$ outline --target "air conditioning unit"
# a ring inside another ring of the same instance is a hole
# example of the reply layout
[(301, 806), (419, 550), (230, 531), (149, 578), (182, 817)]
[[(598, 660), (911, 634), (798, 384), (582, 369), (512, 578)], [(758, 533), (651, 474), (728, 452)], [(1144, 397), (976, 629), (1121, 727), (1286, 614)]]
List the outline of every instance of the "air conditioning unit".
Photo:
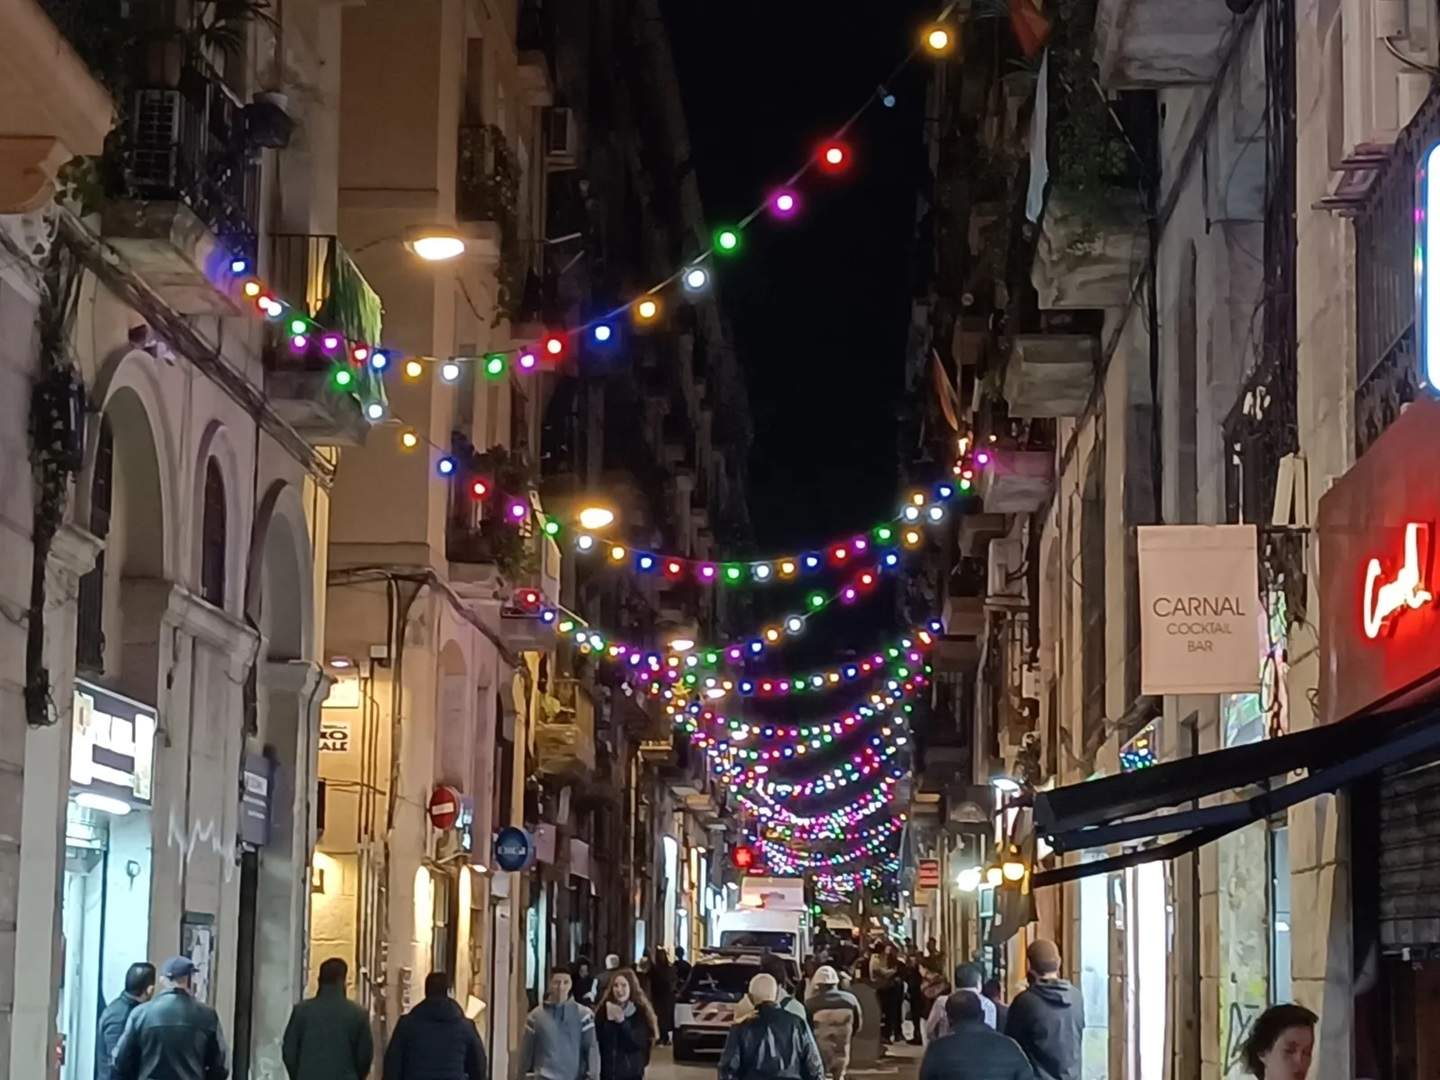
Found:
[(545, 134), (545, 160), (547, 170), (556, 171), (577, 168), (579, 152), (579, 133), (574, 110), (568, 107), (557, 107), (546, 109), (544, 126)]
[(1026, 578), (1025, 565), (1025, 544), (1021, 538), (993, 540), (988, 550), (986, 605), (1006, 607), (1021, 606), (1025, 603)]

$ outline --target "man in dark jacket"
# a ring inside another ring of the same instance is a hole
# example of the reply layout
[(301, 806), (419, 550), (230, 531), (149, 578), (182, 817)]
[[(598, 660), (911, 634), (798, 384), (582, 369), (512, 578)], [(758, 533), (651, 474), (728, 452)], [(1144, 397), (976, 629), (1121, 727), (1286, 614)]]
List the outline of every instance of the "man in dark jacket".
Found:
[(138, 962), (130, 966), (126, 973), (124, 991), (104, 1009), (98, 1021), (95, 1054), (95, 1080), (112, 1080), (112, 1064), (115, 1051), (130, 1014), (139, 1005), (150, 1000), (154, 993), (156, 978), (156, 968), (148, 962)]
[(824, 1068), (817, 1045), (806, 1019), (783, 1010), (777, 1003), (779, 988), (773, 976), (761, 973), (752, 978), (748, 990), (749, 998), (758, 1005), (755, 1014), (731, 1027), (718, 1065), (718, 1080), (824, 1080)]
[(1058, 976), (1061, 964), (1058, 948), (1053, 942), (1037, 938), (1027, 949), (1027, 962), (1032, 985), (1017, 996), (1010, 1005), (1005, 1032), (1022, 1047), (1033, 1065), (1037, 1080), (1079, 1080), (1081, 1073), (1081, 1054), (1084, 1022), (1082, 1001), (1076, 988)]
[(367, 1011), (346, 998), (347, 963), (343, 958), (333, 957), (322, 962), (318, 971), (316, 996), (295, 1005), (283, 1036), (282, 1056), (290, 1080), (363, 1080), (368, 1076), (373, 1060), (373, 1041)]
[(993, 1030), (986, 1021), (981, 997), (974, 992), (961, 990), (946, 999), (948, 1034), (930, 1042), (922, 1059), (918, 1080), (1033, 1080), (1034, 1073), (1024, 1052), (1014, 1040)]
[(487, 1061), (484, 1046), (473, 1023), (450, 996), (450, 981), (447, 973), (435, 972), (425, 976), (424, 999), (397, 1022), (384, 1057), (383, 1080), (487, 1080)]
[(178, 956), (166, 960), (160, 967), (161, 989), (152, 1000), (133, 1009), (115, 1051), (112, 1080), (225, 1080), (228, 1076), (227, 1053), (217, 1012), (192, 996), (192, 981), (197, 968), (188, 957)]

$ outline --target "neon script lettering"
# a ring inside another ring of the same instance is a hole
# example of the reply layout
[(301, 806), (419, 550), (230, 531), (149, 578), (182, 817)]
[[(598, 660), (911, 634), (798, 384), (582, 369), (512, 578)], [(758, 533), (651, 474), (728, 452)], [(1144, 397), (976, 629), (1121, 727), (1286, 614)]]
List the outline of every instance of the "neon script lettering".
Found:
[(1406, 525), (1404, 562), (1393, 580), (1381, 582), (1383, 572), (1379, 558), (1371, 558), (1367, 568), (1364, 597), (1363, 623), (1366, 636), (1372, 640), (1379, 637), (1392, 617), (1406, 609), (1416, 610), (1432, 602), (1435, 597), (1427, 590), (1421, 560), (1421, 546), (1423, 540), (1428, 550), (1428, 527), (1418, 522)]

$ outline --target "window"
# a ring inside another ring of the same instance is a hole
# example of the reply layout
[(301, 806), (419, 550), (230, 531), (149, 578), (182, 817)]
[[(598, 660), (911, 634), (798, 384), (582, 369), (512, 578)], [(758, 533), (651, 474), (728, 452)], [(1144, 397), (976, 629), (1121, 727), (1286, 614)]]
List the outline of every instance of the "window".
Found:
[(1106, 545), (1104, 480), (1105, 470), (1105, 447), (1102, 441), (1096, 445), (1088, 463), (1081, 506), (1080, 555), (1081, 568), (1082, 650), (1082, 733), (1084, 752), (1088, 752), (1099, 738), (1105, 720), (1106, 648), (1105, 620), (1106, 610)]
[[(102, 674), (104, 667), (104, 636), (103, 629), (105, 562), (105, 552), (103, 548), (97, 556), (94, 567), (80, 581), (77, 602), (77, 667), (83, 673)], [(108, 538), (112, 508), (114, 458), (113, 430), (108, 416), (102, 416), (91, 484), (90, 531), (102, 541)]]
[(207, 460), (202, 503), (201, 553), (200, 560), (200, 589), (202, 598), (214, 606), (223, 608), (225, 600), (226, 558), (226, 511), (224, 483), (217, 461), (212, 457)]

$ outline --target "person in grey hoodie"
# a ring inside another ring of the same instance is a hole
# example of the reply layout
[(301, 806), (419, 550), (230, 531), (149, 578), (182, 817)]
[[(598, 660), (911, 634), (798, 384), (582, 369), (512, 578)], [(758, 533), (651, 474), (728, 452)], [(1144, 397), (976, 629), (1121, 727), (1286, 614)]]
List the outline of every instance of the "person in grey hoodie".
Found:
[(1019, 1044), (1031, 1061), (1037, 1080), (1079, 1080), (1081, 1073), (1081, 1052), (1084, 1023), (1083, 1004), (1077, 989), (1059, 976), (1061, 960), (1057, 946), (1048, 940), (1036, 939), (1027, 949), (1027, 964), (1032, 982), (1029, 988), (1016, 996), (1009, 1008), (1005, 1033)]
[(572, 979), (569, 970), (558, 968), (551, 972), (546, 1000), (528, 1015), (519, 1052), (519, 1074), (532, 1076), (537, 1080), (600, 1080), (600, 1058), (593, 1013), (571, 997)]

